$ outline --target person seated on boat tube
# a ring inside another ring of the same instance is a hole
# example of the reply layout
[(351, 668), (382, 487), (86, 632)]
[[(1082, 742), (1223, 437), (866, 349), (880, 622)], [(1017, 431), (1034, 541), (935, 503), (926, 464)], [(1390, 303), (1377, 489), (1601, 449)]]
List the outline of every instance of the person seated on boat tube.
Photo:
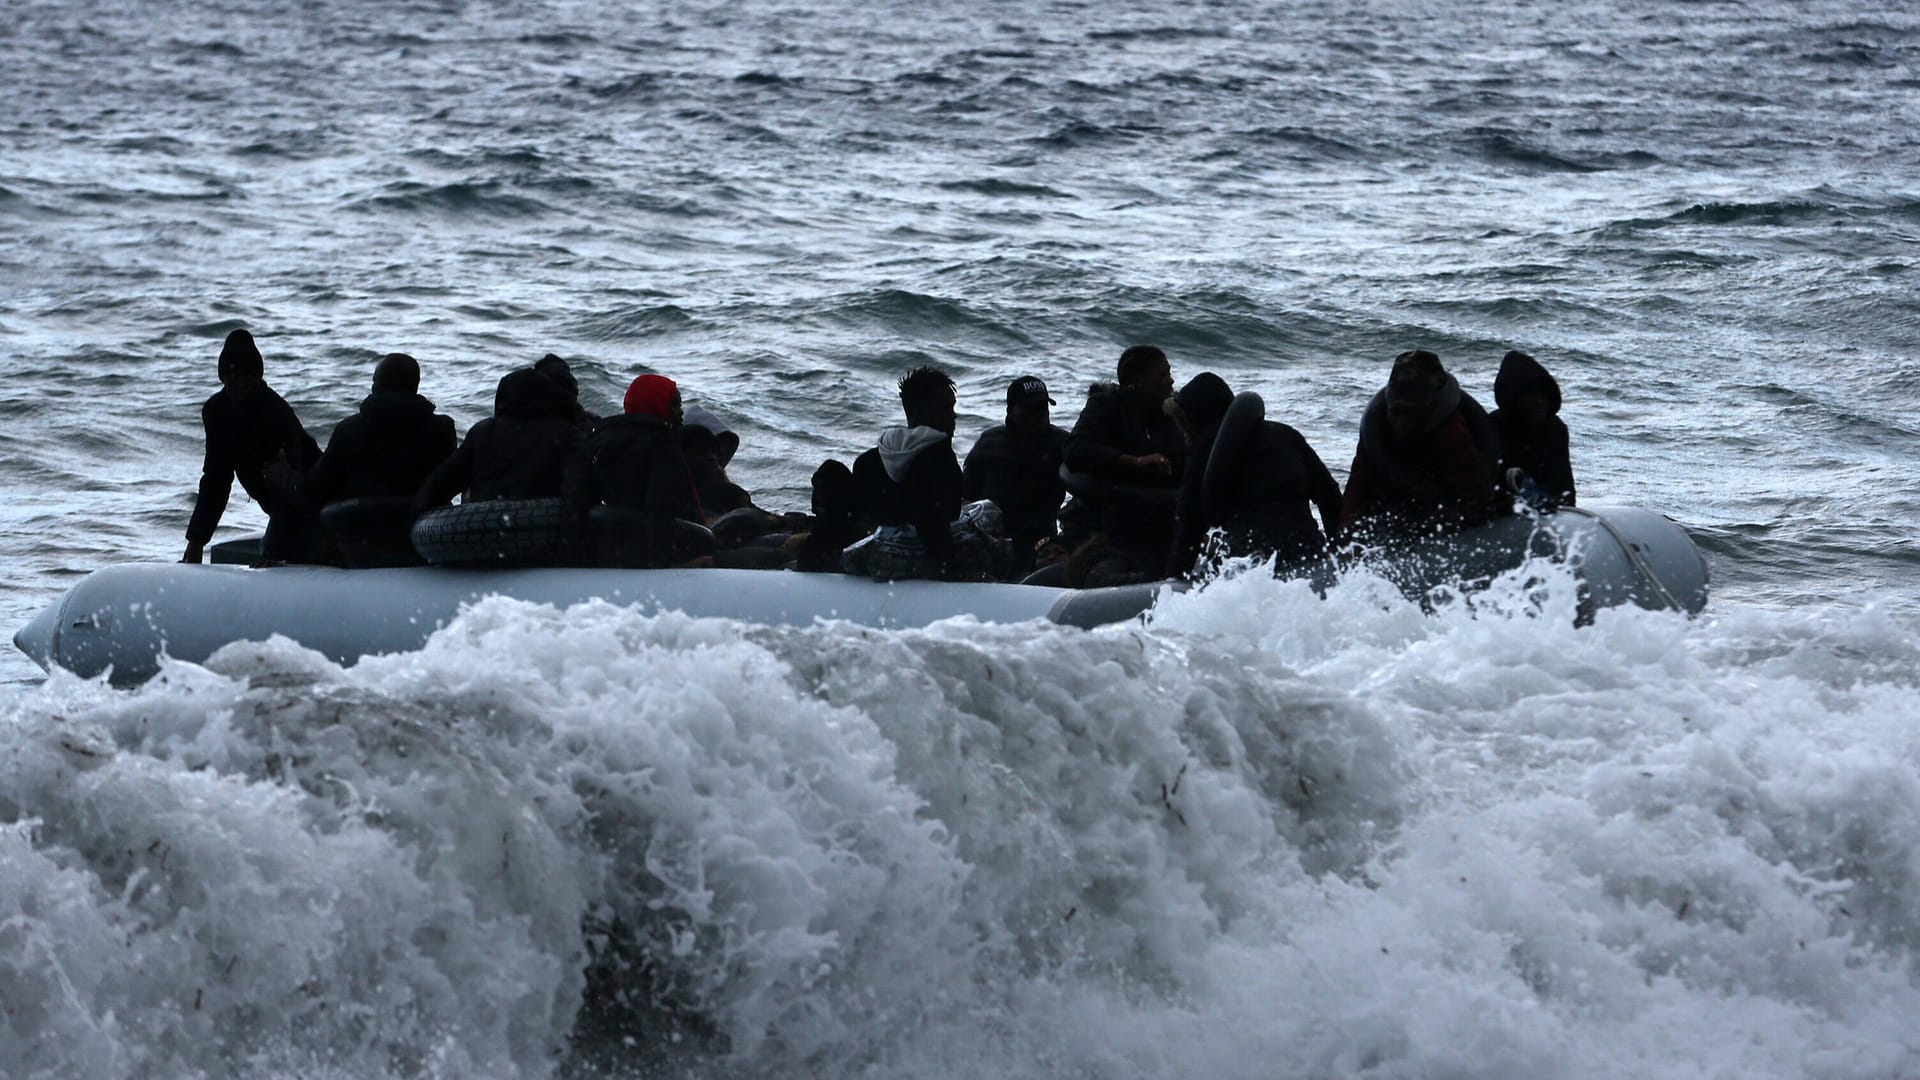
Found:
[(1481, 406), (1446, 372), (1437, 355), (1427, 350), (1411, 350), (1397, 355), (1386, 387), (1374, 395), (1363, 416), (1358, 443), (1343, 496), (1340, 515), (1346, 535), (1359, 542), (1402, 541), (1478, 524), (1511, 511), (1511, 502), (1496, 471), (1500, 455), (1497, 433)]
[(1167, 355), (1154, 345), (1135, 345), (1123, 351), (1117, 366), (1117, 384), (1095, 384), (1063, 447), (1064, 479), (1073, 498), (1060, 515), (1063, 542), (1076, 549), (1097, 536), (1109, 554), (1099, 559), (1077, 563), (1107, 567), (1097, 578), (1100, 583), (1112, 583), (1113, 569), (1123, 561), (1131, 567), (1121, 576), (1134, 580), (1152, 580), (1161, 573), (1172, 538), (1178, 485), (1185, 465), (1185, 439), (1177, 424), (1162, 410), (1174, 387)]
[(548, 353), (533, 365), (533, 369), (552, 380), (565, 389), (572, 401), (570, 417), (574, 425), (584, 434), (590, 434), (598, 419), (582, 405), (579, 399), (578, 381), (566, 360), (556, 354)]
[(740, 437), (720, 418), (699, 404), (684, 407), (684, 419), (678, 430), (680, 442), (702, 506), (709, 523), (730, 512), (753, 506), (751, 495), (728, 477), (726, 470), (740, 444)]
[(712, 537), (703, 526), (704, 514), (680, 439), (684, 413), (682, 398), (674, 380), (657, 374), (643, 374), (632, 381), (624, 397), (622, 414), (602, 419), (588, 442), (590, 502), (602, 502), (621, 514), (600, 515), (598, 561), (611, 565), (656, 568), (679, 566), (712, 556)]
[(302, 490), (315, 506), (323, 507), (338, 500), (389, 497), (412, 498), (433, 470), (455, 452), (458, 442), (453, 418), (436, 412), (434, 403), (418, 393), (420, 369), (416, 360), (408, 354), (390, 353), (374, 369), (370, 394), (362, 400), (356, 413), (337, 423), (319, 460), (306, 473)]
[(1013, 572), (1022, 575), (1033, 569), (1038, 547), (1056, 536), (1065, 487), (1060, 475), (1067, 431), (1051, 423), (1050, 408), (1054, 403), (1043, 380), (1031, 375), (1014, 379), (1007, 388), (1005, 423), (984, 430), (968, 453), (963, 468), (962, 502), (990, 500), (999, 507), (1014, 553)]
[(316, 561), (325, 545), (317, 513), (300, 492), (300, 474), (321, 455), (316, 441), (306, 432), (290, 405), (264, 382), (264, 361), (249, 331), (237, 328), (226, 337), (216, 367), (222, 387), (203, 404), (201, 415), (206, 440), (204, 462), (193, 511), (186, 532), (187, 543), (181, 562), (197, 563), (224, 514), (235, 478), (269, 517), (261, 550), (264, 563)]
[(529, 366), (509, 372), (497, 384), (493, 415), (474, 424), (458, 448), (427, 477), (414, 496), (415, 514), (446, 504), (459, 494), (465, 504), (503, 499), (518, 500), (561, 498), (584, 511), (587, 467), (586, 440), (574, 422), (575, 400), (563, 386)]
[[(1221, 544), (1207, 552), (1205, 563), (1217, 565), (1219, 558), (1240, 557), (1273, 558), (1275, 575), (1286, 575), (1325, 553), (1327, 537), (1338, 531), (1342, 492), (1321, 459), (1297, 429), (1265, 417), (1264, 402), (1252, 393), (1235, 396), (1221, 377), (1209, 372), (1191, 379), (1167, 406), (1169, 413), (1188, 434), (1187, 462), (1178, 503), (1175, 540), (1165, 573), (1169, 578), (1194, 574), (1210, 531), (1218, 528)], [(1324, 529), (1314, 521), (1310, 506), (1318, 509)]]
[[(882, 530), (892, 530), (909, 544), (918, 544), (925, 557), (925, 573), (917, 576), (958, 577), (963, 571), (951, 530), (962, 509), (963, 476), (951, 441), (957, 424), (955, 387), (949, 375), (937, 368), (922, 365), (907, 373), (897, 384), (906, 424), (885, 428), (874, 447), (856, 457), (852, 470), (856, 506)], [(866, 572), (849, 565), (851, 572)]]
[(1499, 436), (1502, 456), (1500, 471), (1503, 478), (1512, 476), (1511, 470), (1518, 469), (1521, 475), (1509, 481), (1509, 486), (1523, 495), (1529, 504), (1542, 511), (1576, 504), (1575, 482), (1570, 463), (1569, 432), (1559, 415), (1561, 394), (1556, 380), (1531, 355), (1515, 349), (1505, 354), (1493, 387), (1497, 407), (1490, 418)]

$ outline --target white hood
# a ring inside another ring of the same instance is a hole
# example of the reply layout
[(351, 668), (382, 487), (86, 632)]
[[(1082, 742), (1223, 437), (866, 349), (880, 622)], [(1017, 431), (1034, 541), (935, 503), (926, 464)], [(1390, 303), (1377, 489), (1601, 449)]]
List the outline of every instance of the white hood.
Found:
[(948, 433), (925, 426), (908, 427), (898, 426), (885, 429), (878, 440), (878, 449), (887, 475), (896, 483), (901, 482), (913, 459), (923, 450), (951, 438)]

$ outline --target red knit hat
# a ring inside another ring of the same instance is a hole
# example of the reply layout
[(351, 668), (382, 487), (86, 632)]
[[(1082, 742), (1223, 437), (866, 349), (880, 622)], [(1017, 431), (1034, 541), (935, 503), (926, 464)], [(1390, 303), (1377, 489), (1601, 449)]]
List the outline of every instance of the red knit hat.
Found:
[(668, 419), (672, 399), (677, 392), (677, 386), (673, 380), (657, 374), (644, 374), (633, 380), (626, 392), (623, 402), (623, 411), (628, 414), (641, 414), (650, 415), (664, 420)]

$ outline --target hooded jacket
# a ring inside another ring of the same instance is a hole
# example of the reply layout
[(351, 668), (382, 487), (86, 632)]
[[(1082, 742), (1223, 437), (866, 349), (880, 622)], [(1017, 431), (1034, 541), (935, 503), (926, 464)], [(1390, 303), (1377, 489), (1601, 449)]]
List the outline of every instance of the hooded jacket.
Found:
[[(1490, 418), (1499, 435), (1502, 454), (1500, 473), (1513, 466), (1522, 469), (1545, 494), (1547, 506), (1576, 504), (1576, 488), (1570, 462), (1570, 439), (1567, 427), (1558, 415), (1562, 400), (1557, 381), (1530, 355), (1516, 350), (1507, 352), (1495, 381), (1494, 392), (1497, 408)], [(1535, 389), (1545, 390), (1549, 400), (1549, 414), (1539, 426), (1529, 429), (1514, 407), (1521, 397)]]
[(587, 463), (584, 438), (573, 422), (573, 398), (557, 383), (531, 368), (520, 368), (502, 378), (496, 390), (494, 415), (475, 424), (457, 450), (430, 474), (415, 497), (417, 511), (444, 504), (463, 491), (465, 502), (563, 497), (579, 506), (584, 498)]
[[(297, 512), (301, 505), (297, 479), (285, 483), (269, 478), (269, 467), (282, 462), (296, 474), (310, 466), (319, 456), (318, 444), (307, 434), (288, 402), (262, 382), (248, 381), (224, 387), (211, 396), (201, 410), (206, 442), (202, 473), (186, 536), (191, 543), (204, 544), (211, 538), (228, 504), (235, 478), (270, 517)], [(221, 357), (221, 372), (233, 375), (228, 355), (226, 350)], [(251, 373), (258, 373), (258, 355), (255, 351)]]
[(1358, 445), (1341, 503), (1342, 526), (1402, 535), (1480, 523), (1511, 510), (1511, 502), (1498, 480), (1499, 443), (1497, 433), (1481, 406), (1459, 387), (1453, 375), (1446, 374), (1430, 398), (1419, 430), (1407, 440), (1395, 439), (1387, 414), (1389, 389), (1376, 393), (1363, 415)]
[(728, 478), (726, 469), (740, 443), (740, 437), (708, 409), (695, 405), (686, 407), (679, 437), (704, 513), (715, 516), (752, 505), (751, 494)]
[(861, 514), (877, 525), (911, 526), (916, 530), (929, 556), (942, 563), (949, 563), (955, 553), (950, 524), (960, 516), (963, 479), (949, 433), (925, 426), (895, 426), (883, 431), (876, 447), (858, 456), (852, 469)]
[(377, 389), (362, 401), (358, 412), (338, 423), (317, 463), (307, 472), (302, 491), (316, 508), (343, 499), (384, 496), (413, 496), (431, 473), (455, 451), (458, 444), (452, 417), (437, 414), (433, 403), (416, 392), (397, 389)]
[(1192, 428), (1180, 496), (1175, 538), (1166, 571), (1170, 577), (1191, 571), (1208, 530), (1225, 528), (1231, 555), (1277, 555), (1276, 568), (1317, 553), (1324, 547), (1324, 535), (1311, 516), (1309, 505), (1317, 506), (1329, 531), (1338, 528), (1341, 492), (1326, 466), (1301, 433), (1286, 424), (1263, 419), (1246, 439), (1234, 461), (1220, 463), (1230, 469), (1226, 484), (1227, 506), (1207, 506), (1206, 475), (1232, 395), (1224, 380), (1205, 372), (1185, 386), (1174, 400)]

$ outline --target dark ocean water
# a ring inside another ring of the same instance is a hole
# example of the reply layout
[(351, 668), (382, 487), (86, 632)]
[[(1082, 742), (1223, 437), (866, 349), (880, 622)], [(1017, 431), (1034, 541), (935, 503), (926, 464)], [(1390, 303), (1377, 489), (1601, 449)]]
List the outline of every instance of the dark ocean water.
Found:
[[(1483, 402), (1508, 347), (1536, 354), (1562, 383), (1583, 502), (1653, 507), (1688, 526), (1712, 563), (1716, 595), (1702, 620), (1624, 611), (1576, 632), (1510, 609), (1431, 618), (1357, 586), (1324, 602), (1253, 579), (1207, 590), (1138, 631), (776, 632), (616, 612), (487, 607), (417, 655), (340, 670), (286, 645), (257, 646), (127, 693), (0, 661), (0, 1072), (19, 1075), (542, 1074), (553, 1069), (701, 1075), (1897, 1076), (1919, 1072), (1920, 921), (1920, 14), (1837, 3), (913, 3), (899, 5), (9, 1), (0, 15), (0, 532), (10, 574), (0, 614), (14, 628), (93, 568), (178, 556), (200, 461), (199, 413), (225, 333), (250, 328), (275, 386), (323, 441), (390, 350), (421, 359), (424, 391), (465, 428), (488, 412), (498, 376), (551, 350), (572, 359), (589, 403), (609, 412), (635, 373), (662, 371), (744, 435), (732, 474), (767, 506), (801, 508), (813, 465), (871, 444), (908, 366), (938, 363), (960, 383), (961, 444), (999, 417), (1006, 380), (1033, 372), (1054, 386), (1062, 424), (1127, 343), (1160, 343), (1180, 380), (1205, 369), (1257, 391), (1344, 476), (1362, 408), (1400, 349), (1431, 347)], [(642, 957), (646, 976), (603, 977), (592, 956)], [(237, 490), (226, 536), (263, 524)]]

